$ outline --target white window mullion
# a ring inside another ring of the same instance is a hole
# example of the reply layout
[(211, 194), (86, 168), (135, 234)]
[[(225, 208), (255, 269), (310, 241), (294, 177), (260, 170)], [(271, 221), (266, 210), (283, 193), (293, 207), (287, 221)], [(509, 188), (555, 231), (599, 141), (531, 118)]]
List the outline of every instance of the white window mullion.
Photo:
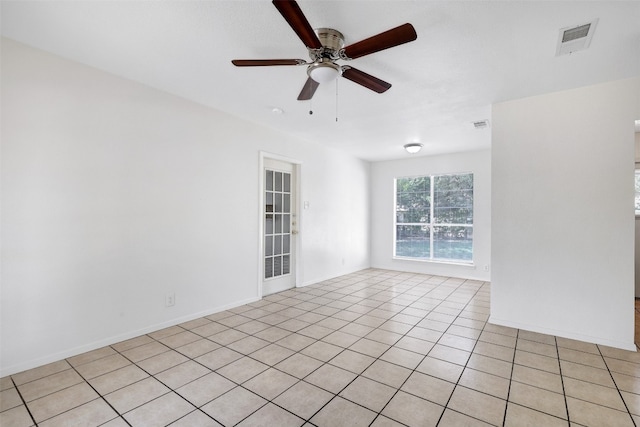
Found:
[(433, 226), (434, 222), (435, 224), (434, 215), (434, 178), (433, 174), (430, 178), (430, 215), (429, 228), (430, 234), (429, 233), (430, 248), (430, 255), (429, 259), (434, 259), (434, 249)]

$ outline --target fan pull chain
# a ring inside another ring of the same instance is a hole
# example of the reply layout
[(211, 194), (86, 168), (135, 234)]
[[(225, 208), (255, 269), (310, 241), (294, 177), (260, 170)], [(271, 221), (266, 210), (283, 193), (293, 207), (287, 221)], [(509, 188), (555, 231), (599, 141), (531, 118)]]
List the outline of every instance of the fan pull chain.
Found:
[(335, 80), (336, 84), (336, 101), (335, 105), (336, 105), (335, 117), (335, 121), (338, 122), (338, 80), (340, 79), (337, 79)]
[(310, 98), (309, 101), (309, 106), (310, 110), (309, 111), (309, 115), (312, 115), (313, 114), (312, 103), (312, 98)]

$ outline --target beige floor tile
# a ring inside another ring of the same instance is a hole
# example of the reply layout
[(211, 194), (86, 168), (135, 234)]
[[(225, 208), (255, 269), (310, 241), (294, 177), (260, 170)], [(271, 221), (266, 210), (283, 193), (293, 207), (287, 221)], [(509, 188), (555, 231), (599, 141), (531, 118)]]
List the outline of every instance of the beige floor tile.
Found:
[(490, 343), (507, 347), (512, 348), (516, 347), (517, 338), (514, 336), (505, 335), (498, 333), (490, 332), (486, 329), (480, 334), (479, 341)]
[(640, 394), (640, 381), (638, 377), (630, 376), (622, 374), (615, 372), (610, 373), (613, 377), (617, 386), (621, 390), (626, 391), (631, 393)]
[(364, 427), (369, 426), (371, 422), (375, 419), (376, 413), (340, 397), (335, 397), (309, 421), (319, 427)]
[(216, 322), (210, 322), (210, 323), (197, 327), (190, 331), (203, 337), (209, 337), (211, 336), (229, 329), (229, 328), (223, 325)]
[(375, 328), (364, 325), (356, 323), (350, 323), (340, 329), (340, 331), (356, 336), (360, 338), (364, 337), (371, 333)]
[(224, 393), (234, 388), (236, 385), (220, 375), (212, 372), (193, 381), (175, 390), (179, 394), (195, 406), (200, 407), (218, 397)]
[(443, 380), (435, 377), (417, 372), (413, 372), (406, 382), (402, 385), (401, 390), (421, 398), (445, 406), (454, 390), (455, 384)]
[(375, 358), (379, 357), (386, 351), (391, 347), (386, 344), (364, 338), (363, 338), (358, 341), (349, 347), (350, 350)]
[(300, 381), (280, 395), (273, 402), (305, 419), (308, 419), (333, 398), (333, 394), (326, 391), (320, 388), (303, 381)]
[(409, 394), (400, 390), (391, 400), (381, 413), (389, 418), (411, 426), (435, 426), (444, 410), (444, 407)]
[(353, 335), (340, 331), (335, 331), (322, 339), (322, 341), (332, 344), (339, 347), (346, 348), (350, 346), (360, 339), (360, 337)]
[(606, 346), (600, 345), (599, 344), (599, 348), (603, 356), (611, 358), (618, 359), (633, 363), (640, 364), (640, 352), (636, 352), (614, 348)]
[(220, 348), (220, 345), (211, 341), (203, 338), (188, 344), (176, 348), (175, 350), (189, 358), (193, 359), (217, 349)]
[(152, 339), (158, 340), (163, 339), (167, 337), (184, 331), (184, 329), (179, 326), (169, 326), (171, 327), (164, 328), (162, 329), (148, 334)]
[(468, 388), (488, 394), (502, 399), (506, 399), (508, 395), (510, 382), (508, 379), (480, 371), (469, 368), (465, 368), (458, 383), (459, 384)]
[(622, 411), (626, 411), (624, 403), (617, 389), (602, 386), (595, 384), (569, 378), (564, 378), (564, 388), (566, 395), (599, 405)]
[(14, 408), (23, 404), (23, 402), (16, 388), (12, 388), (0, 392), (0, 413), (10, 409)]
[[(310, 325), (310, 323), (308, 322), (297, 319), (290, 319), (278, 324), (278, 327), (286, 330), (292, 332), (296, 332)], [(251, 332), (246, 332), (249, 333)]]
[(203, 338), (201, 336), (189, 331), (184, 331), (158, 340), (163, 344), (170, 348), (178, 348), (196, 341), (197, 341)]
[(572, 362), (590, 366), (602, 369), (607, 369), (603, 359), (600, 355), (593, 354), (562, 347), (558, 347), (560, 359)]
[(541, 343), (553, 346), (556, 346), (556, 339), (554, 336), (525, 330), (521, 330), (518, 335), (518, 338)]
[(171, 424), (171, 427), (222, 427), (222, 425), (218, 423), (210, 417), (204, 413), (200, 411), (194, 411), (177, 420), (175, 423)]
[(208, 336), (208, 340), (209, 339), (223, 346), (225, 346), (237, 341), (248, 336), (248, 334), (232, 329), (228, 329), (221, 332)]
[(464, 368), (463, 366), (446, 361), (427, 356), (416, 369), (418, 371), (456, 384)]
[(371, 425), (371, 427), (404, 427), (405, 425), (386, 417), (382, 415), (378, 415), (378, 416)]
[[(312, 338), (302, 335), (296, 333), (292, 334), (287, 331), (281, 330), (282, 331), (287, 332), (283, 335), (278, 332), (278, 338), (272, 341), (280, 345), (294, 351), (299, 351), (313, 344), (316, 340)], [(272, 340), (262, 336), (261, 338), (271, 341)]]
[(404, 367), (410, 369), (415, 369), (424, 358), (424, 355), (400, 348), (392, 347), (384, 353), (379, 359), (396, 364)]
[(608, 370), (601, 369), (563, 360), (561, 361), (562, 375), (564, 376), (601, 385), (609, 387), (616, 387)]
[(154, 342), (152, 338), (146, 335), (144, 335), (137, 337), (133, 338), (111, 345), (112, 348), (119, 352), (124, 352), (133, 348)]
[(124, 367), (92, 379), (88, 382), (99, 393), (103, 395), (107, 394), (134, 383), (150, 376), (136, 365), (129, 365)]
[(234, 328), (240, 331), (252, 335), (259, 332), (264, 330), (270, 328), (271, 326), (265, 323), (255, 320), (250, 321)]
[(21, 405), (2, 412), (0, 412), (0, 426), (21, 427), (30, 427), (34, 425), (32, 419), (24, 405)]
[(216, 370), (233, 362), (243, 357), (240, 353), (236, 352), (224, 347), (205, 354), (195, 359), (197, 362), (202, 364), (212, 370)]
[(349, 323), (350, 322), (348, 322), (344, 320), (331, 317), (328, 317), (316, 323), (316, 325), (328, 328), (333, 330), (337, 330), (343, 327)]
[(23, 399), (27, 402), (29, 402), (61, 390), (84, 382), (83, 378), (74, 370), (65, 370), (31, 382), (18, 386)]
[(122, 353), (125, 357), (135, 363), (137, 363), (141, 361), (165, 352), (169, 351), (170, 349), (157, 341), (153, 341), (148, 343), (138, 346), (132, 348), (124, 351)]
[(567, 421), (523, 406), (518, 405), (514, 403), (508, 403), (504, 427), (537, 427), (541, 426), (550, 427), (567, 427)]
[(70, 369), (71, 367), (67, 361), (63, 360), (55, 362), (25, 371), (12, 375), (11, 377), (17, 386), (60, 372), (67, 369)]
[(637, 416), (640, 416), (640, 395), (632, 393), (622, 391), (621, 394), (623, 398), (630, 413)]
[(297, 427), (302, 426), (305, 422), (304, 420), (277, 406), (271, 403), (269, 403), (261, 408), (238, 425), (238, 427), (259, 427), (268, 426), (291, 427)]
[(150, 377), (115, 391), (103, 397), (121, 414), (125, 413), (170, 391), (167, 387), (152, 377)]
[(149, 373), (155, 375), (166, 370), (183, 363), (187, 361), (188, 358), (174, 350), (170, 350), (143, 360), (136, 364)]
[(55, 417), (49, 419), (39, 424), (40, 427), (57, 427), (80, 426), (98, 426), (116, 418), (118, 414), (102, 399), (99, 398), (63, 413)]
[[(435, 343), (417, 338), (409, 336), (405, 336), (393, 345), (395, 347), (407, 350), (423, 355), (423, 356), (429, 353), (433, 347), (434, 347)], [(455, 337), (460, 339), (464, 339), (466, 338)]]
[(103, 347), (98, 349), (81, 354), (67, 359), (67, 362), (73, 366), (77, 366), (83, 364), (108, 356), (115, 354), (116, 352), (113, 348), (109, 347)]
[(300, 330), (296, 333), (318, 340), (323, 338), (333, 332), (334, 330), (326, 327), (320, 326), (314, 324)]
[(558, 393), (563, 393), (563, 387), (560, 375), (555, 374), (519, 365), (514, 365), (512, 376), (512, 380), (515, 381), (531, 385)]
[(509, 379), (511, 378), (512, 367), (513, 367), (512, 363), (474, 353), (473, 352), (467, 364), (467, 367), (498, 376)]
[(461, 326), (457, 325), (453, 325), (447, 329), (447, 334), (455, 335), (458, 336), (463, 337), (474, 340), (474, 341), (478, 339), (482, 331), (475, 329)]
[(183, 329), (190, 330), (206, 325), (211, 323), (211, 320), (202, 317), (196, 319), (179, 324), (178, 326), (182, 327)]
[(520, 350), (516, 350), (514, 361), (514, 363), (525, 366), (549, 372), (556, 374), (560, 374), (560, 361), (556, 358), (541, 355)]
[(294, 354), (294, 351), (291, 350), (276, 344), (271, 344), (252, 353), (251, 357), (259, 361), (268, 365), (272, 366), (280, 362), (285, 359)]
[(515, 352), (514, 348), (507, 347), (483, 341), (479, 341), (473, 351), (473, 353), (482, 355), (494, 358), (508, 362), (512, 362), (514, 357)]
[(68, 388), (46, 396), (28, 403), (28, 407), (36, 422), (39, 423), (97, 398), (97, 394), (87, 383), (81, 383)]
[(571, 397), (567, 397), (567, 403), (570, 419), (575, 422), (586, 426), (598, 426), (607, 427), (611, 426), (622, 427), (630, 427), (635, 426), (629, 413), (616, 410), (580, 400)]
[(246, 382), (242, 386), (268, 400), (272, 400), (277, 396), (282, 393), (296, 383), (299, 379), (273, 368), (270, 368)]
[(343, 351), (343, 347), (321, 341), (317, 341), (302, 350), (301, 353), (303, 354), (325, 362), (332, 358), (336, 355)]
[(377, 360), (367, 368), (361, 375), (392, 387), (399, 388), (409, 376), (412, 372), (411, 370), (382, 360)]
[(546, 413), (559, 418), (567, 419), (567, 415), (565, 399), (564, 395), (514, 381), (511, 385), (509, 396), (509, 401), (533, 409), (537, 411)]
[(465, 366), (471, 354), (470, 352), (449, 347), (438, 344), (436, 344), (431, 350), (428, 354), (429, 357), (440, 359), (460, 365)]
[(447, 408), (444, 412), (440, 421), (438, 424), (438, 427), (488, 427), (492, 425), (479, 420), (460, 413)]
[(470, 352), (472, 351), (476, 344), (476, 340), (474, 339), (463, 337), (449, 333), (444, 333), (438, 341), (438, 344)]
[(230, 380), (240, 384), (246, 381), (269, 368), (269, 366), (248, 357), (243, 357), (217, 370), (218, 373)]
[(266, 404), (266, 400), (241, 387), (237, 387), (217, 398), (211, 402), (203, 406), (201, 410), (206, 413), (214, 419), (225, 426), (229, 425), (233, 426)]
[(396, 392), (395, 388), (377, 382), (363, 377), (358, 377), (341, 392), (340, 396), (353, 402), (363, 406), (376, 412), (380, 412), (383, 408)]
[(588, 343), (571, 339), (560, 337), (556, 339), (558, 347), (566, 348), (582, 352), (595, 354), (596, 355), (600, 355), (600, 352), (596, 344)]
[(468, 415), (494, 425), (500, 425), (504, 417), (504, 413), (506, 406), (506, 401), (462, 386), (456, 386), (450, 401), (449, 400), (448, 407), (454, 410)]
[(372, 364), (375, 360), (373, 357), (350, 350), (345, 350), (329, 361), (330, 364), (347, 370), (357, 374), (361, 373)]
[(156, 375), (155, 377), (170, 388), (172, 389), (176, 389), (211, 372), (211, 370), (196, 362), (190, 360), (186, 362), (166, 370)]
[(10, 376), (5, 376), (7, 377), (0, 378), (0, 391), (3, 391), (11, 388), (15, 388), (12, 380)]
[(276, 368), (289, 374), (297, 378), (302, 379), (321, 366), (323, 362), (303, 354), (297, 353), (275, 365)]
[(518, 338), (516, 349), (519, 350), (525, 351), (549, 357), (558, 358), (558, 351), (555, 345), (546, 344), (534, 341)]
[[(410, 337), (416, 338), (434, 343), (438, 341), (443, 334), (443, 332), (416, 326), (409, 331), (406, 335)], [(463, 329), (469, 329), (468, 327)]]
[(325, 364), (305, 378), (304, 381), (308, 382), (332, 393), (337, 394), (352, 381), (357, 375), (349, 371), (329, 364)]
[(630, 362), (622, 360), (606, 357), (606, 364), (610, 371), (619, 373), (640, 378), (640, 364)]
[(249, 336), (228, 345), (227, 347), (230, 349), (238, 352), (245, 355), (248, 355), (261, 348), (265, 347), (270, 344), (270, 342), (253, 336)]
[(134, 427), (163, 427), (168, 425), (180, 418), (195, 410), (194, 406), (187, 402), (175, 393), (171, 392), (149, 402), (123, 415), (126, 420)]

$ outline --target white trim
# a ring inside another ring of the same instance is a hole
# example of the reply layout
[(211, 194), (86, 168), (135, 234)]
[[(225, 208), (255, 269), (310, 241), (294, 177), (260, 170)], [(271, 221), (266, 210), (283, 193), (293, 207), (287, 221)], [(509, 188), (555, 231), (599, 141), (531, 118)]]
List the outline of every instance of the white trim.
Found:
[(257, 293), (259, 298), (263, 297), (264, 257), (262, 238), (264, 234), (263, 207), (264, 207), (264, 175), (265, 159), (271, 159), (290, 163), (294, 166), (294, 170), (296, 182), (295, 191), (295, 204), (297, 213), (298, 233), (295, 237), (295, 249), (296, 253), (294, 258), (295, 266), (295, 286), (299, 287), (302, 282), (302, 244), (300, 236), (302, 230), (301, 181), (302, 161), (277, 154), (259, 150), (258, 187), (259, 212), (258, 217), (258, 252), (257, 256), (258, 262)]
[(633, 341), (629, 342), (621, 342), (588, 335), (572, 333), (562, 330), (550, 328), (543, 328), (533, 325), (499, 319), (494, 316), (490, 316), (488, 322), (492, 324), (530, 331), (560, 337), (591, 343), (598, 344), (635, 352), (637, 351), (636, 347)]
[(97, 341), (84, 345), (21, 363), (6, 367), (0, 371), (0, 377), (11, 375), (30, 369), (38, 367), (104, 347), (134, 338), (169, 327), (173, 326), (203, 317), (208, 316), (227, 310), (258, 301), (262, 298), (258, 297), (253, 297), (248, 299), (192, 314), (180, 317), (143, 328)]

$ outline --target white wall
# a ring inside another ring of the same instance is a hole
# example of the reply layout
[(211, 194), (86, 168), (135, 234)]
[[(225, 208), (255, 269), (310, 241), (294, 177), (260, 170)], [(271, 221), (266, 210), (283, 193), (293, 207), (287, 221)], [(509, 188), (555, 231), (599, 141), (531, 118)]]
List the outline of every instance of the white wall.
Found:
[[(407, 159), (372, 163), (371, 170), (371, 240), (372, 244), (371, 255), (372, 267), (429, 274), (484, 280), (489, 280), (491, 264), (490, 260), (491, 242), (491, 155), (489, 150), (446, 155), (414, 157)], [(473, 266), (411, 260), (393, 259), (394, 207), (394, 178), (398, 177), (431, 174), (459, 173), (474, 172), (474, 197)]]
[(491, 322), (505, 325), (633, 350), (634, 313), (634, 215), (633, 211), (634, 119), (640, 117), (640, 78), (635, 78), (502, 103), (492, 106), (492, 277)]
[[(369, 267), (369, 164), (339, 152), (303, 142), (157, 90), (3, 39), (2, 46), (2, 205), (1, 375), (9, 374), (166, 326), (258, 299), (259, 151), (266, 151), (302, 161), (302, 197), (311, 203), (302, 213), (301, 250), (303, 285)], [(176, 292), (176, 306), (165, 309), (165, 293)]]

